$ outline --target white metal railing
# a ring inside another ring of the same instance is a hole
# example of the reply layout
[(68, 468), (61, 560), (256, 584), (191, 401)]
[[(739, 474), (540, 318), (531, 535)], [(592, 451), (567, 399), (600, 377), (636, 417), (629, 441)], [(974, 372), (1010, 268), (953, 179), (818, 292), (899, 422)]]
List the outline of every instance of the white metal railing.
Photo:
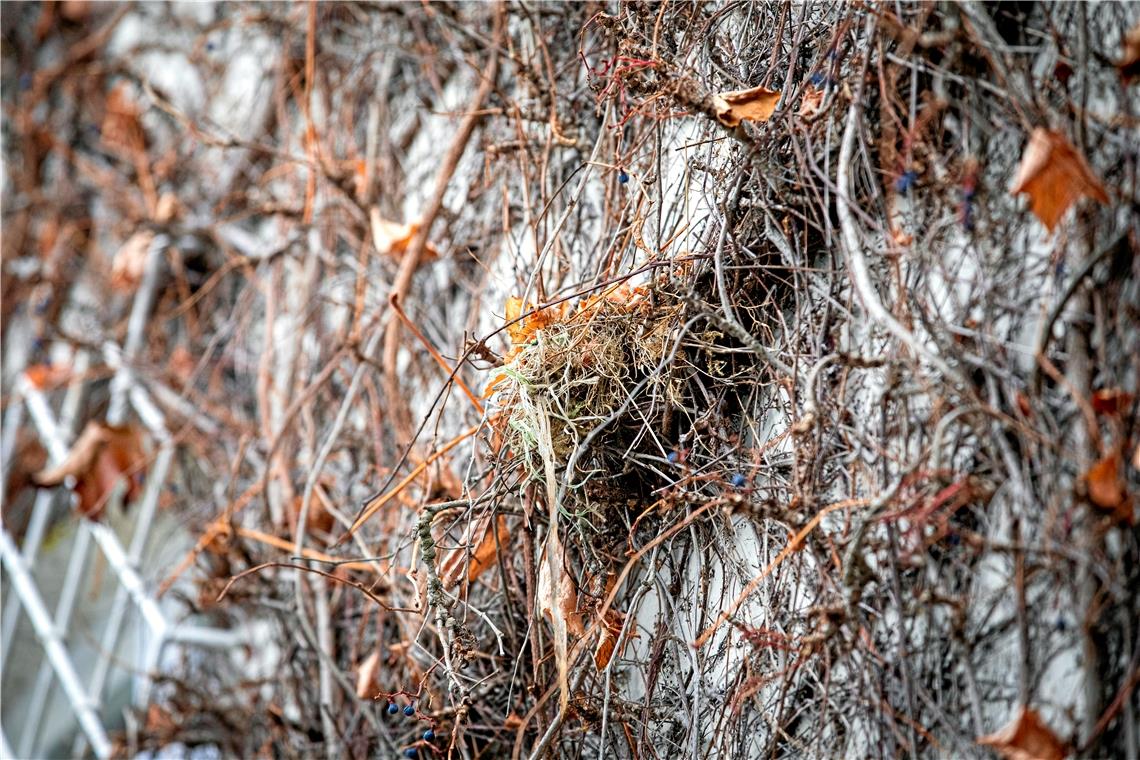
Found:
[[(139, 574), (138, 566), (149, 540), (158, 503), (176, 451), (160, 410), (133, 377), (129, 360), (141, 346), (161, 263), (161, 241), (149, 251), (148, 267), (134, 301), (124, 348), (111, 344), (104, 348), (105, 357), (115, 370), (108, 422), (119, 425), (132, 409), (158, 443), (157, 452), (145, 476), (145, 491), (133, 511), (133, 533), (126, 549), (111, 527), (73, 515), (70, 519), (79, 520), (54, 614), (46, 606), (34, 570), (56, 502), (56, 491), (39, 491), (20, 546), (5, 525), (0, 529), (0, 559), (11, 594), (4, 602), (0, 638), (0, 673), (7, 667), (21, 612), (28, 617), (43, 655), (31, 688), (16, 696), (7, 691), (5, 698), (27, 700), (22, 727), (0, 726), (0, 758), (41, 756), (47, 749), (41, 728), (56, 682), (61, 687), (80, 731), (71, 752), (77, 756), (89, 751), (101, 758), (110, 756), (113, 748), (101, 714), (102, 700), (129, 608), (135, 607), (144, 625), (142, 655), (131, 667), (144, 675), (134, 696), (136, 704), (145, 703), (153, 675), (168, 644), (229, 648), (246, 643), (244, 632), (172, 623)], [(0, 445), (3, 460), (0, 499), (9, 475), (17, 437), (27, 415), (54, 466), (66, 457), (84, 387), (81, 380), (73, 382), (64, 396), (59, 419), (52, 410), (48, 397), (22, 377), (5, 413)], [(92, 543), (100, 549), (117, 584), (110, 610), (104, 620), (97, 656), (86, 681), (79, 674), (67, 637), (80, 593), (86, 580), (85, 571)], [(76, 353), (74, 377), (81, 378), (89, 362), (86, 352)]]

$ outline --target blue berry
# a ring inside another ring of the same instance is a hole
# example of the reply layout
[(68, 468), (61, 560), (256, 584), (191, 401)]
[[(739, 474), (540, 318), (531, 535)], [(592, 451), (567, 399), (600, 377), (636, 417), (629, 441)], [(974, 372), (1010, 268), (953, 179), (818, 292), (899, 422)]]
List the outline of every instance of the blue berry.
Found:
[(1055, 626), (1057, 631), (1062, 633), (1066, 631), (1067, 625), (1065, 619), (1062, 617), (1058, 617), (1056, 621)]
[(667, 455), (667, 459), (670, 464), (675, 464), (679, 461), (679, 456), (678, 452), (674, 451), (670, 451)]
[(626, 184), (630, 178), (628, 174), (624, 169), (619, 171), (618, 179), (621, 184)]
[(387, 713), (391, 715), (396, 714), (399, 710), (398, 706), (393, 702), (389, 702), (387, 706)]
[(736, 488), (741, 488), (746, 484), (747, 480), (743, 474), (739, 473), (735, 473), (731, 479), (731, 484)]
[(422, 737), (424, 741), (431, 742), (435, 737), (434, 730), (428, 729), (423, 733)]
[(917, 178), (917, 173), (913, 170), (908, 170), (898, 177), (895, 183), (895, 188), (897, 192), (904, 194), (915, 185)]
[(825, 75), (821, 72), (817, 71), (811, 75), (809, 80), (812, 85), (818, 87), (824, 83), (825, 79)]
[(412, 717), (415, 715), (415, 709), (413, 705), (408, 705), (404, 707), (403, 712), (405, 716)]
[(212, 41), (208, 41), (205, 46), (206, 50), (211, 52), (215, 50), (215, 43)]
[(974, 212), (972, 203), (967, 201), (962, 210), (961, 219), (962, 225), (965, 230), (971, 232), (974, 230), (975, 226)]
[(418, 756), (418, 751), (415, 747), (410, 747), (404, 750), (404, 755), (410, 758), (414, 758)]

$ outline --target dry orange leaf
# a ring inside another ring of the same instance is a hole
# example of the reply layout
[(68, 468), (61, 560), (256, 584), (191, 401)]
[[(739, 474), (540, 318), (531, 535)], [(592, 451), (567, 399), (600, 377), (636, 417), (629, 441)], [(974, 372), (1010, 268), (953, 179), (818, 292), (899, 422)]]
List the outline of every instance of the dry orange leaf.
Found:
[(160, 224), (166, 224), (176, 217), (180, 209), (180, 205), (176, 196), (171, 192), (165, 192), (158, 199), (153, 215), (154, 221)]
[(474, 582), (482, 573), (495, 564), (498, 546), (505, 546), (509, 538), (506, 517), (499, 515), (495, 522), (495, 531), (490, 530), (490, 516), (485, 516), (470, 535), (481, 536), (479, 542), (470, 555), (461, 547), (452, 550), (441, 563), (440, 576), (445, 588), (451, 589), (465, 576), (468, 583)]
[(151, 703), (147, 709), (145, 723), (146, 731), (152, 735), (157, 735), (161, 732), (166, 732), (173, 735), (178, 730), (179, 726), (170, 712), (156, 703)]
[(143, 276), (146, 266), (148, 253), (155, 236), (153, 232), (146, 230), (138, 230), (118, 250), (112, 262), (111, 275), (111, 286), (119, 290), (131, 291), (137, 288)]
[(129, 502), (138, 496), (141, 487), (136, 476), (146, 459), (139, 431), (131, 426), (116, 427), (93, 421), (88, 423), (62, 462), (36, 474), (33, 479), (36, 484), (46, 487), (62, 484), (69, 476), (76, 480), (74, 488), (79, 498), (78, 511), (89, 519), (98, 520), (102, 515), (107, 499), (122, 478), (127, 480), (127, 490), (125, 500)]
[(571, 633), (580, 638), (584, 633), (584, 627), (577, 609), (577, 589), (574, 579), (564, 569), (564, 551), (556, 536), (552, 536), (542, 557), (538, 581), (537, 595), (540, 613), (550, 620), (554, 633), (554, 649), (560, 689), (560, 709), (565, 711), (569, 698), (568, 673), (569, 669), (568, 640)]
[(67, 382), (71, 376), (71, 368), (64, 365), (36, 364), (26, 368), (24, 372), (25, 377), (30, 384), (37, 389), (42, 391), (54, 389)]
[(1103, 458), (1093, 465), (1086, 474), (1089, 497), (1095, 505), (1107, 510), (1114, 510), (1121, 506), (1125, 499), (1125, 492), (1123, 479), (1120, 472), (1122, 463), (1118, 454), (1113, 453)]
[[(373, 207), (370, 212), (370, 223), (373, 241), (374, 245), (379, 253), (391, 256), (398, 260), (402, 258), (420, 227), (419, 222), (407, 223), (401, 223), (383, 219), (380, 215), (378, 208)], [(438, 251), (430, 242), (425, 245), (423, 256), (423, 260), (431, 260), (438, 257)]]
[(1035, 710), (1022, 706), (1014, 720), (995, 733), (977, 738), (976, 744), (993, 747), (1004, 760), (1062, 760), (1070, 753), (1065, 745), (1041, 719)]
[(1015, 178), (1010, 190), (1012, 195), (1027, 194), (1030, 199), (1030, 208), (1051, 233), (1064, 214), (1082, 197), (1088, 197), (1105, 204), (1109, 203), (1107, 192), (1084, 158), (1061, 133), (1037, 127), (1033, 132), (1025, 149)]
[(717, 118), (723, 124), (729, 127), (736, 127), (744, 120), (763, 122), (768, 120), (774, 112), (781, 96), (780, 92), (758, 86), (746, 90), (722, 92), (714, 96), (714, 101)]
[(547, 307), (530, 314), (524, 319), (516, 322), (522, 315), (535, 309), (536, 305), (528, 303), (524, 305), (522, 299), (515, 297), (509, 297), (505, 305), (505, 320), (510, 324), (507, 329), (510, 338), (513, 345), (520, 346), (530, 341), (538, 330), (543, 329), (565, 318), (565, 302), (556, 306)]
[(379, 649), (374, 649), (361, 664), (358, 670), (355, 692), (357, 697), (363, 699), (372, 698), (376, 692), (376, 674), (380, 661)]
[(824, 94), (823, 90), (813, 86), (808, 88), (804, 93), (801, 100), (801, 104), (798, 112), (800, 116), (808, 117), (816, 114), (821, 110)]
[(617, 641), (624, 625), (625, 614), (612, 609), (607, 611), (605, 618), (602, 622), (599, 641), (595, 649), (594, 658), (597, 670), (602, 671), (607, 667), (613, 655)]
[(1125, 33), (1123, 40), (1123, 57), (1117, 67), (1123, 80), (1127, 85), (1140, 76), (1140, 22)]
[(145, 139), (140, 120), (140, 110), (128, 92), (126, 83), (119, 83), (108, 95), (105, 102), (105, 112), (101, 127), (101, 138), (109, 149), (120, 154), (132, 155), (145, 147)]
[(1100, 414), (1112, 415), (1119, 414), (1126, 410), (1133, 403), (1133, 395), (1118, 388), (1101, 389), (1094, 392), (1091, 399), (1093, 410)]

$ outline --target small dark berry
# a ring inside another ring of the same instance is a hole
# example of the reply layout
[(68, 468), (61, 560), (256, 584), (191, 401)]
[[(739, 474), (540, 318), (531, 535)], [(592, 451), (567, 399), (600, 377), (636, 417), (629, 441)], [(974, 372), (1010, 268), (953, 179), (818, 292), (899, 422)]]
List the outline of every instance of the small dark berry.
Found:
[(735, 473), (731, 479), (731, 483), (734, 487), (739, 488), (743, 487), (747, 481), (746, 477), (740, 473)]
[(964, 206), (961, 218), (962, 226), (967, 231), (973, 232), (975, 225), (974, 213), (972, 204), (968, 203)]
[(205, 46), (206, 50), (209, 51), (213, 51), (216, 47), (214, 42), (210, 41), (208, 41)]
[(1068, 64), (1063, 61), (1058, 61), (1054, 68), (1054, 76), (1062, 85), (1067, 86), (1069, 80), (1074, 72), (1073, 68)]
[(630, 178), (627, 172), (623, 170), (621, 170), (618, 175), (618, 179), (621, 184), (624, 184), (628, 182)]
[(405, 716), (412, 717), (415, 715), (415, 709), (413, 705), (408, 705), (404, 707), (403, 712)]
[(811, 75), (809, 82), (813, 85), (817, 87), (824, 83), (825, 79), (825, 75), (821, 72), (816, 72)]
[(419, 753), (417, 749), (413, 747), (408, 747), (410, 748), (405, 749), (404, 754), (406, 757), (413, 758), (417, 757)]
[(422, 737), (424, 741), (431, 742), (435, 737), (434, 730), (428, 729), (423, 733)]
[(670, 451), (667, 455), (667, 459), (670, 464), (676, 464), (679, 458), (678, 452), (674, 451)]
[(895, 183), (895, 188), (897, 192), (904, 194), (908, 192), (915, 184), (917, 180), (917, 173), (913, 170), (908, 170), (898, 177)]
[(1057, 631), (1062, 633), (1066, 631), (1067, 625), (1065, 619), (1062, 617), (1058, 617), (1056, 621), (1055, 626)]
[(960, 544), (960, 536), (955, 533), (948, 537), (949, 542), (952, 546), (956, 546)]
[(387, 706), (387, 713), (391, 715), (396, 714), (399, 710), (398, 706), (393, 702), (389, 702)]

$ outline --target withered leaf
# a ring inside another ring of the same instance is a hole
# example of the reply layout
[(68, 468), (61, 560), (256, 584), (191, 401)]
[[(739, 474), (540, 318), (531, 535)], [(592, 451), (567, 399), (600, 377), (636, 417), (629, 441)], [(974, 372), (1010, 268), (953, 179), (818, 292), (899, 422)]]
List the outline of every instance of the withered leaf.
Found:
[(176, 217), (180, 209), (180, 205), (177, 197), (171, 192), (165, 192), (159, 198), (156, 204), (153, 216), (155, 222), (162, 224), (166, 224)]
[(1140, 76), (1140, 22), (1125, 33), (1123, 40), (1123, 56), (1117, 67), (1124, 82), (1128, 84)]
[(1035, 710), (1022, 706), (1013, 720), (997, 732), (978, 738), (976, 744), (993, 747), (1004, 760), (1063, 760), (1069, 753), (1065, 745), (1042, 720)]
[(520, 321), (516, 322), (522, 315), (535, 309), (536, 305), (528, 303), (524, 304), (521, 298), (515, 297), (508, 297), (505, 306), (505, 319), (509, 324), (507, 331), (513, 345), (520, 346), (530, 341), (538, 330), (546, 328), (565, 317), (565, 303), (535, 311)]
[(607, 667), (614, 653), (617, 641), (624, 625), (625, 614), (611, 609), (606, 613), (599, 636), (599, 640), (595, 649), (594, 658), (596, 669), (601, 672)]
[(127, 484), (125, 501), (129, 502), (137, 497), (141, 488), (136, 476), (141, 470), (146, 458), (139, 431), (132, 426), (112, 426), (91, 420), (86, 426), (62, 462), (36, 474), (33, 479), (37, 485), (48, 487), (62, 484), (69, 476), (76, 480), (74, 489), (79, 498), (78, 509), (85, 517), (94, 520), (100, 519), (109, 496), (121, 480), (125, 479)]
[(26, 368), (24, 372), (25, 378), (32, 386), (41, 391), (54, 389), (66, 383), (71, 377), (71, 368), (65, 365), (37, 364)]
[(744, 120), (763, 122), (768, 120), (774, 112), (781, 96), (780, 92), (758, 86), (746, 90), (721, 92), (713, 97), (718, 120), (727, 127), (736, 127)]
[(490, 529), (490, 517), (486, 516), (477, 523), (469, 538), (476, 537), (480, 540), (470, 554), (462, 547), (451, 550), (441, 563), (440, 576), (445, 588), (451, 589), (465, 576), (467, 583), (472, 583), (489, 568), (496, 564), (497, 546), (505, 546), (509, 538), (506, 516), (499, 515), (495, 521), (495, 530)]
[(380, 661), (380, 654), (378, 649), (374, 649), (361, 664), (358, 670), (355, 692), (358, 698), (365, 699), (373, 697), (376, 691), (376, 675)]
[[(397, 260), (401, 259), (411, 244), (420, 227), (419, 222), (401, 223), (388, 220), (381, 217), (378, 208), (373, 207), (370, 212), (370, 225), (374, 245), (379, 253), (391, 256)], [(438, 258), (438, 251), (430, 242), (425, 245), (423, 256), (424, 261)]]
[(105, 112), (101, 127), (101, 138), (110, 151), (130, 157), (145, 148), (145, 138), (140, 119), (141, 111), (129, 93), (125, 83), (119, 83), (108, 95), (105, 102)]
[(1094, 411), (1099, 414), (1112, 415), (1123, 413), (1133, 402), (1133, 395), (1118, 388), (1096, 390), (1092, 396), (1091, 401)]
[(137, 288), (143, 276), (146, 266), (148, 253), (155, 236), (153, 232), (148, 230), (138, 230), (117, 251), (112, 262), (111, 277), (111, 286), (119, 290), (131, 291)]
[(569, 669), (568, 643), (571, 632), (577, 637), (584, 635), (584, 627), (577, 609), (577, 590), (574, 580), (562, 565), (565, 561), (563, 547), (556, 537), (552, 536), (542, 557), (538, 581), (537, 597), (540, 613), (550, 620), (554, 633), (555, 659), (559, 677), (560, 695), (560, 709), (565, 710), (569, 700), (569, 688), (568, 675)]
[(806, 117), (814, 115), (821, 110), (824, 93), (822, 89), (813, 86), (807, 88), (801, 99), (801, 103), (798, 114)]
[(1097, 506), (1107, 510), (1115, 510), (1123, 504), (1126, 496), (1123, 479), (1121, 475), (1121, 458), (1116, 452), (1102, 458), (1089, 469), (1085, 476), (1090, 500)]
[(1051, 233), (1065, 214), (1081, 197), (1088, 197), (1104, 204), (1110, 203), (1107, 192), (1084, 158), (1061, 133), (1037, 127), (1033, 132), (1025, 149), (1010, 191), (1012, 195), (1025, 194), (1029, 196), (1031, 210)]

